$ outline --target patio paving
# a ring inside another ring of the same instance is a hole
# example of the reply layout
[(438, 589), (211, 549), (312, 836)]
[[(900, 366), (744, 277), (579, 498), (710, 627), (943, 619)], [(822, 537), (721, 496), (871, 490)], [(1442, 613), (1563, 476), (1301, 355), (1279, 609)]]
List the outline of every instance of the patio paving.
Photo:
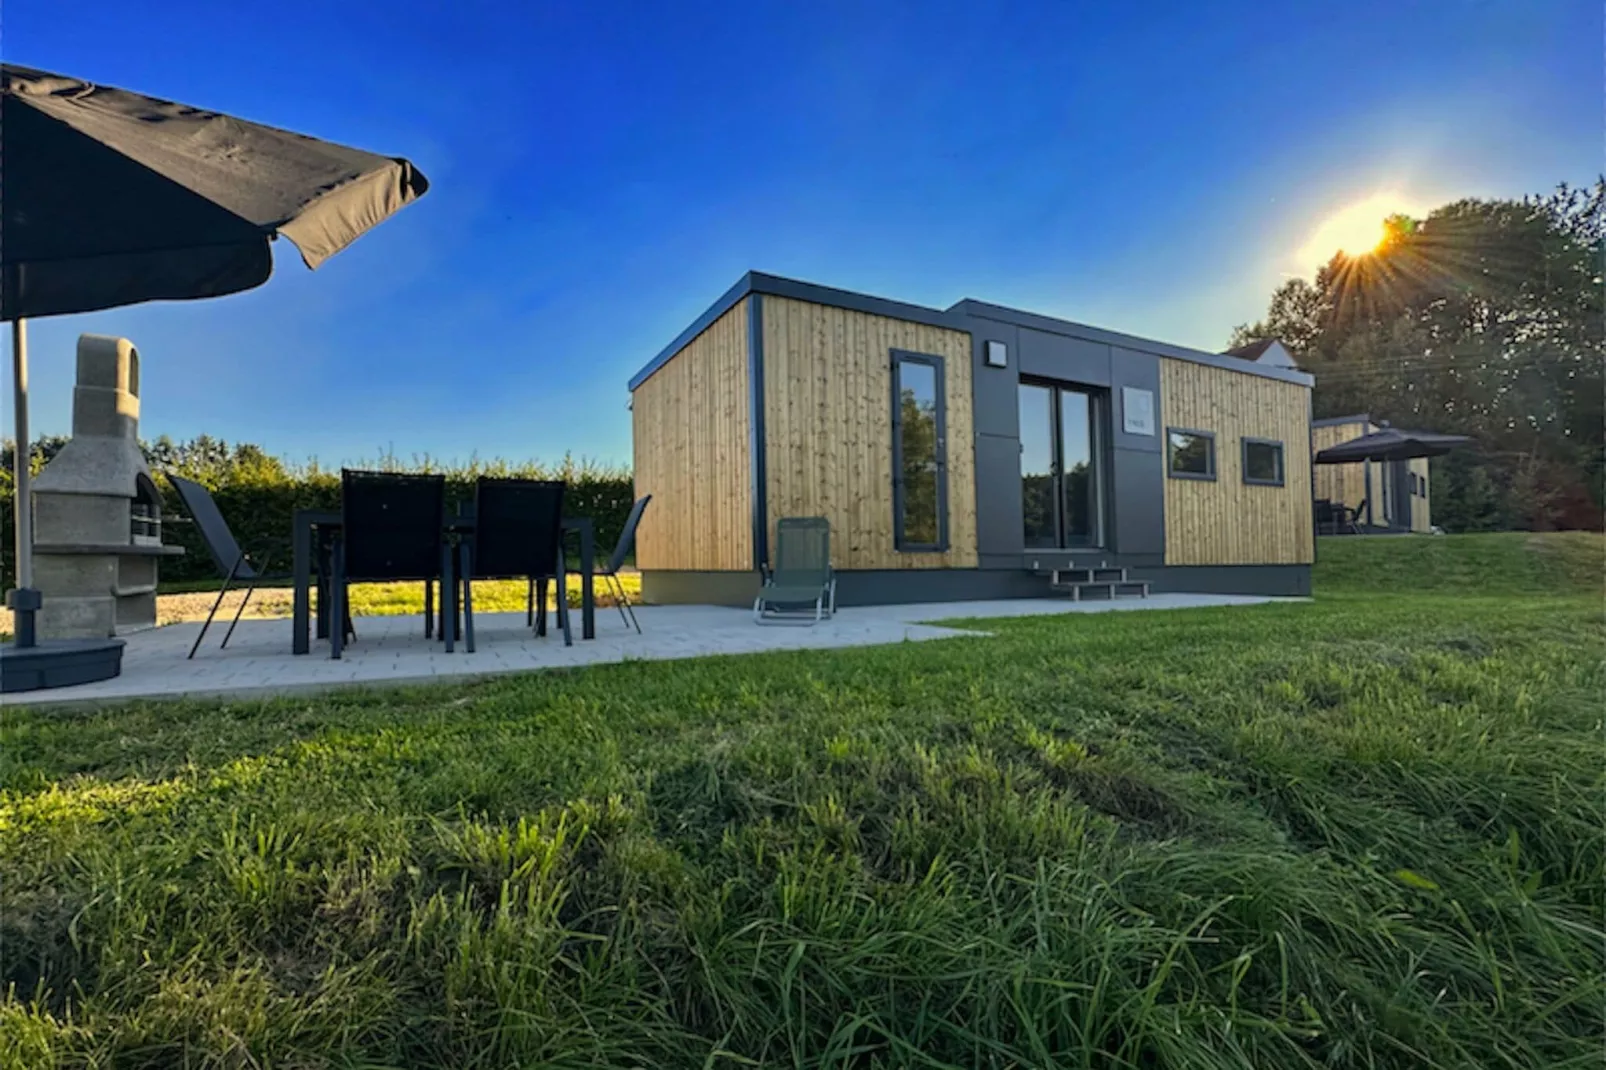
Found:
[(627, 629), (614, 609), (598, 607), (596, 640), (579, 640), (577, 614), (575, 645), (567, 648), (551, 622), (547, 638), (534, 638), (521, 613), (476, 614), (477, 653), (446, 653), (441, 643), (423, 638), (421, 615), (356, 618), (359, 638), (338, 662), (328, 658), (328, 641), (315, 641), (310, 655), (291, 656), (289, 620), (242, 620), (227, 649), (217, 649), (225, 627), (216, 625), (193, 661), (184, 657), (201, 625), (197, 622), (170, 625), (127, 636), (122, 675), (109, 681), (6, 697), (7, 705), (105, 704), (142, 699), (212, 696), (259, 697), (349, 686), (415, 683), (633, 660), (661, 660), (782, 650), (839, 648), (968, 636), (986, 636), (984, 631), (937, 626), (929, 622), (960, 618), (996, 618), (1044, 614), (1142, 611), (1265, 603), (1278, 599), (1232, 595), (1156, 594), (1146, 599), (1076, 603), (1054, 599), (933, 603), (840, 609), (835, 618), (813, 627), (754, 625), (750, 610), (708, 606), (638, 607), (643, 634)]

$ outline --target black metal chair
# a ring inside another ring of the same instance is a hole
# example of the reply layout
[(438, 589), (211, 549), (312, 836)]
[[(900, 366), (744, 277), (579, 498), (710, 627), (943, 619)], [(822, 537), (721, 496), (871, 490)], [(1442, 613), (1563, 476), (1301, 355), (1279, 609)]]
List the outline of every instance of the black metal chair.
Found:
[(253, 594), (261, 583), (288, 580), (290, 573), (270, 571), (274, 551), (284, 552), (287, 546), (277, 544), (261, 547), (250, 553), (243, 550), (207, 488), (191, 480), (167, 473), (167, 480), (173, 485), (201, 536), (213, 561), (223, 577), (223, 583), (187, 656), (193, 659), (226, 594), (240, 582), (246, 584), (245, 594), (220, 645), (220, 649), (225, 648)]
[[(452, 555), (445, 536), (445, 476), (342, 470), (342, 526), (333, 546), (331, 575), (332, 620), (347, 622), (345, 627), (331, 629), (331, 657), (339, 660), (349, 627), (348, 583), (355, 581), (421, 581), (428, 585), (439, 581), (443, 594), (452, 587)], [(455, 615), (447, 614), (442, 631), (448, 652), (454, 648)], [(431, 612), (426, 605), (426, 626)]]
[(476, 482), (473, 537), (462, 544), (463, 613), (467, 651), (475, 651), (472, 593), (473, 579), (528, 578), (532, 585), (532, 603), (527, 612), (527, 622), (534, 624), (537, 635), (545, 635), (547, 583), (556, 580), (558, 616), (566, 647), (573, 644), (567, 603), (566, 574), (562, 533), (564, 482), (482, 477)]
[(634, 502), (610, 560), (595, 574), (610, 583), (619, 609), (628, 626), (633, 626), (640, 635), (641, 630), (618, 574), (631, 550), (642, 514), (653, 496), (647, 495)]

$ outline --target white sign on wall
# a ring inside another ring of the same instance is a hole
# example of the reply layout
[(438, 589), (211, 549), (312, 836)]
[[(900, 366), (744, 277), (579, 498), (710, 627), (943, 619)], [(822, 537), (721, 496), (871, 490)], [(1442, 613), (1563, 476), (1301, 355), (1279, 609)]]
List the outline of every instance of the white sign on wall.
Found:
[(1122, 398), (1123, 428), (1126, 433), (1153, 436), (1155, 432), (1154, 395), (1152, 391), (1131, 387), (1122, 387)]

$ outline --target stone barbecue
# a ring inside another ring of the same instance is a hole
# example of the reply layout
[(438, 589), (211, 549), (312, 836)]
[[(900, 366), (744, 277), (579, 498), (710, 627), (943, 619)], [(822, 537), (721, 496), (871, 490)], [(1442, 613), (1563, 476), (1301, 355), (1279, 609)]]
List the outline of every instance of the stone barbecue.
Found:
[(138, 444), (140, 357), (128, 339), (85, 334), (78, 341), (71, 438), (33, 481), (35, 585), (43, 596), (37, 631), (45, 639), (102, 639), (155, 626), (158, 564), (161, 557), (184, 552), (161, 543), (161, 500)]

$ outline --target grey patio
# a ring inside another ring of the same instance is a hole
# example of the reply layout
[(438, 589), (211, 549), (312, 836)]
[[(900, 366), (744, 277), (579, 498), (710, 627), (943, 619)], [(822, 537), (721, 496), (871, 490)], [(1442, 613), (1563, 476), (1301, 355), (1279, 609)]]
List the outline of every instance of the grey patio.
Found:
[(347, 648), (345, 660), (289, 655), (290, 620), (243, 620), (227, 649), (208, 648), (193, 661), (185, 657), (201, 623), (176, 624), (128, 636), (122, 674), (111, 680), (20, 695), (7, 704), (38, 706), (69, 704), (97, 706), (130, 700), (208, 696), (260, 697), (353, 686), (417, 683), (637, 660), (662, 660), (795, 649), (828, 649), (969, 636), (985, 637), (985, 631), (939, 626), (931, 622), (955, 619), (1249, 605), (1276, 599), (1233, 595), (1155, 594), (1144, 600), (1075, 603), (1054, 598), (845, 608), (813, 628), (756, 628), (750, 610), (708, 606), (639, 607), (642, 634), (627, 628), (611, 610), (598, 615), (597, 639), (567, 647), (557, 640), (533, 637), (520, 612), (479, 615), (479, 652), (446, 654), (440, 645), (423, 637), (417, 615), (359, 618), (360, 640)]

